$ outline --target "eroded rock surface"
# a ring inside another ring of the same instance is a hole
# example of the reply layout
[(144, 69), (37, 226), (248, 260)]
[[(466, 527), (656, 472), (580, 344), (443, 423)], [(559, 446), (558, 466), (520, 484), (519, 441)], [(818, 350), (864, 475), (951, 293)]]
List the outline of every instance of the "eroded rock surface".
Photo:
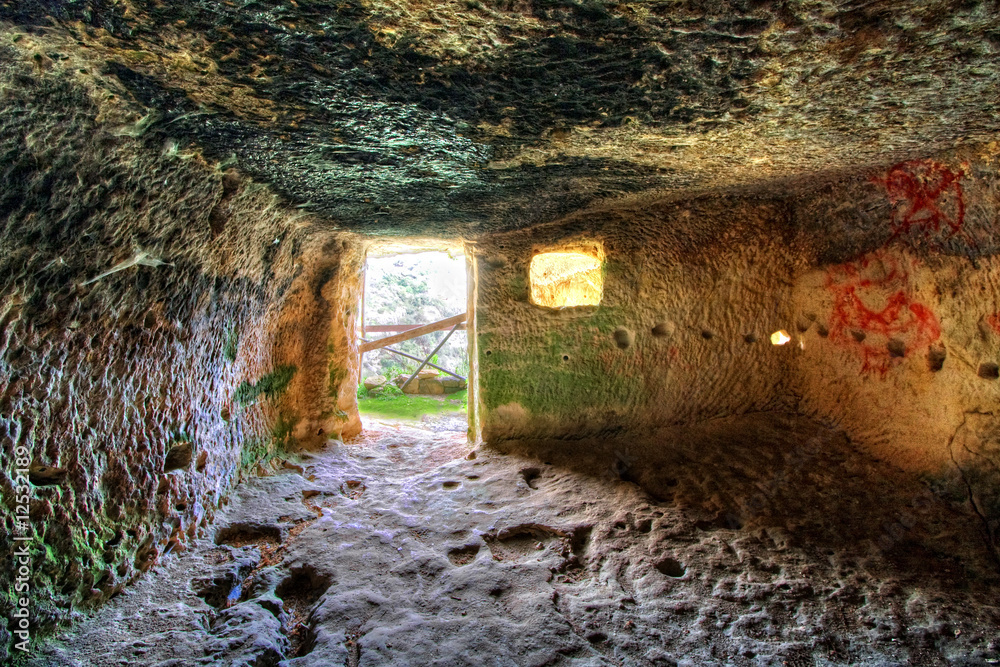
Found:
[(996, 85), (1000, 16), (989, 2), (745, 2), (655, 2), (469, 0), (317, 0), (310, 2), (193, 0), (188, 2), (22, 0), (0, 2), (0, 20), (10, 25), (23, 56), (42, 68), (81, 65), (87, 79), (148, 109), (150, 130), (197, 144), (216, 160), (234, 159), (240, 170), (270, 184), (292, 202), (352, 227), (376, 233), (466, 233), (528, 227), (611, 197), (648, 192), (674, 193), (792, 179), (800, 183), (946, 150), (958, 143), (994, 139), (1000, 124), (990, 104)]
[[(469, 447), (462, 436), (385, 425), (349, 445), (331, 445), (278, 475), (248, 481), (218, 523), (216, 541), (199, 544), (110, 603), (38, 655), (33, 665), (414, 665), (984, 665), (1000, 661), (998, 571), (975, 516), (948, 504), (911, 478), (854, 450), (841, 433), (795, 416), (756, 415), (620, 441), (595, 441), (571, 459), (528, 459)], [(663, 450), (661, 439), (670, 439), (672, 455), (653, 460), (637, 455)]]

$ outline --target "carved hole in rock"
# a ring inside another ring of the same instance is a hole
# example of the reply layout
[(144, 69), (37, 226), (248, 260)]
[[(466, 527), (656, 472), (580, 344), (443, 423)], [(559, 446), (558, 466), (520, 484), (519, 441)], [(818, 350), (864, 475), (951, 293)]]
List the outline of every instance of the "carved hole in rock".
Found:
[(929, 369), (933, 372), (936, 372), (942, 370), (947, 354), (945, 347), (942, 345), (937, 344), (929, 347), (927, 356)]
[(185, 469), (190, 465), (193, 457), (193, 444), (190, 442), (182, 442), (173, 446), (168, 450), (164, 460), (163, 468), (163, 472), (169, 472), (174, 470)]
[(533, 305), (556, 308), (599, 305), (603, 295), (603, 280), (601, 250), (595, 248), (588, 251), (563, 251), (538, 253), (532, 257), (529, 268), (530, 301)]
[(192, 588), (197, 595), (205, 600), (207, 604), (218, 609), (223, 609), (239, 602), (243, 594), (242, 584), (250, 569), (231, 568), (227, 571), (214, 577), (196, 579), (191, 582)]
[(660, 573), (672, 578), (680, 578), (684, 576), (686, 569), (679, 561), (671, 557), (667, 557), (657, 562), (655, 566)]
[(569, 535), (561, 530), (539, 524), (525, 524), (490, 533), (483, 536), (484, 540), (490, 548), (493, 559), (499, 561), (521, 561), (538, 556), (552, 541), (561, 541), (565, 547), (569, 546)]
[(978, 372), (979, 377), (986, 379), (997, 379), (1000, 375), (1000, 365), (994, 362), (985, 362), (979, 365)]
[(311, 566), (303, 566), (293, 569), (288, 576), (275, 588), (275, 594), (285, 602), (286, 606), (307, 608), (315, 603), (329, 588), (331, 584), (331, 578), (320, 573)]
[(237, 547), (266, 544), (277, 545), (281, 543), (282, 537), (281, 530), (277, 526), (260, 524), (242, 523), (233, 523), (218, 530), (215, 539), (217, 545), (228, 545)]
[(623, 327), (618, 327), (613, 333), (613, 338), (616, 344), (619, 349), (626, 349), (633, 345), (634, 339), (634, 335), (632, 331)]
[(541, 469), (532, 467), (533, 468), (525, 468), (520, 471), (520, 474), (525, 483), (529, 488), (537, 490), (538, 486), (536, 480), (541, 476)]
[(364, 493), (366, 489), (366, 486), (362, 480), (347, 480), (341, 484), (340, 490), (341, 494), (353, 500), (359, 499)]
[(697, 529), (705, 531), (711, 531), (719, 529), (738, 530), (742, 527), (742, 522), (738, 515), (733, 512), (719, 512), (713, 518), (698, 520), (694, 524)]
[(652, 335), (658, 338), (662, 338), (670, 336), (675, 332), (675, 326), (672, 322), (662, 321), (655, 324), (651, 331)]
[(577, 564), (586, 554), (590, 543), (593, 530), (592, 526), (587, 525), (577, 527), (573, 532), (570, 538), (570, 549), (576, 560)]
[(276, 596), (281, 600), (285, 611), (290, 617), (287, 623), (290, 646), (288, 658), (306, 655), (315, 648), (316, 632), (308, 622), (311, 609), (329, 588), (332, 582), (331, 578), (321, 574), (310, 566), (303, 566), (292, 570), (289, 574), (275, 589)]
[(463, 566), (473, 561), (480, 550), (478, 543), (450, 550), (448, 553), (449, 560), (456, 566)]
[(29, 466), (28, 474), (29, 480), (32, 485), (40, 487), (60, 485), (68, 474), (66, 469), (42, 465)]

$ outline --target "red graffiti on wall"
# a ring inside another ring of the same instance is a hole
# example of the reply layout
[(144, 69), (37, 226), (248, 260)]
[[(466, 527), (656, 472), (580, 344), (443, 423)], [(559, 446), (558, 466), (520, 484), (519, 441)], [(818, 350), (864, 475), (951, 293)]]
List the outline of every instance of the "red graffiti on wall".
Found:
[(920, 230), (927, 239), (933, 233), (945, 232), (945, 239), (961, 233), (965, 219), (965, 201), (961, 180), (965, 172), (961, 169), (953, 170), (947, 166), (931, 160), (919, 160), (897, 164), (888, 171), (884, 178), (873, 179), (885, 188), (889, 199), (893, 206), (892, 239)]
[(936, 316), (930, 308), (911, 297), (909, 285), (909, 271), (903, 259), (883, 251), (877, 251), (857, 261), (834, 266), (827, 271), (826, 285), (834, 299), (829, 328), (829, 339), (861, 354), (863, 372), (875, 372), (884, 377), (892, 365), (899, 362), (909, 352), (926, 347), (940, 338), (941, 330)]

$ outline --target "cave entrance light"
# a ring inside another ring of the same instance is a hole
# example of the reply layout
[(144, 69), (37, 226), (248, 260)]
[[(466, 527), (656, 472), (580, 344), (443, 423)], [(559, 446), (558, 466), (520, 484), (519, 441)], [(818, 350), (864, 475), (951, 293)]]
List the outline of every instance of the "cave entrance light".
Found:
[(395, 243), (374, 245), (367, 249), (360, 305), (360, 366), (359, 409), (363, 422), (382, 421), (416, 421), (432, 423), (439, 430), (468, 430), (467, 388), (475, 373), (469, 361), (470, 338), (467, 334), (469, 315), (468, 258), (463, 247), (428, 247), (427, 243), (413, 247)]

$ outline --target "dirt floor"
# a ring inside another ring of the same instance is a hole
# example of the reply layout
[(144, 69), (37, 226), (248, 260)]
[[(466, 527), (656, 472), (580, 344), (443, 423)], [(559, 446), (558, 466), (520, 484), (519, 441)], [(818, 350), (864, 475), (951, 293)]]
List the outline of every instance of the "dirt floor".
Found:
[(468, 666), (615, 665), (1000, 665), (1000, 568), (981, 536), (979, 520), (931, 494), (922, 483), (855, 451), (843, 434), (791, 415), (753, 415), (603, 442), (532, 444), (542, 459), (470, 448), (463, 434), (378, 423), (356, 441), (304, 456), (282, 474), (250, 480), (226, 509), (213, 538), (172, 559), (38, 653), (32, 665), (225, 665)]

